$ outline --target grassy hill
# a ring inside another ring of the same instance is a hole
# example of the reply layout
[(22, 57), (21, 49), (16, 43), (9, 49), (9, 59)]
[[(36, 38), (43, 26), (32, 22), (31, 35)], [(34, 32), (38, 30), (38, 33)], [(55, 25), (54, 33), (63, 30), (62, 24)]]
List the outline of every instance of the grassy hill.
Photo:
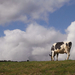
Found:
[(36, 61), (22, 62), (0, 62), (0, 75), (75, 75), (75, 60), (69, 60), (67, 61)]

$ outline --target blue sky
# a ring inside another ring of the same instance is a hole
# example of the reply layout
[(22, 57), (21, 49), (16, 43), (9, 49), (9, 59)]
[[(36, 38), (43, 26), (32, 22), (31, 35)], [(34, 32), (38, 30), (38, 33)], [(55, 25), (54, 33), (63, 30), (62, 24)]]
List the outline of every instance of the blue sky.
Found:
[[(0, 60), (10, 60), (23, 61), (27, 60), (36, 61), (46, 61), (50, 60), (50, 57), (47, 55), (50, 54), (50, 49), (53, 43), (60, 41), (72, 41), (73, 43), (71, 54), (72, 56), (69, 58), (75, 60), (75, 56), (74, 58), (75, 52), (75, 45), (74, 47), (75, 39), (74, 41), (75, 35), (75, 0), (0, 0)], [(62, 60), (63, 60), (67, 57), (66, 56), (60, 55), (59, 59)]]
[(17, 21), (19, 22), (14, 22), (7, 24), (3, 25), (5, 26), (0, 26), (0, 35), (1, 37), (4, 36), (4, 30), (10, 30), (19, 29), (23, 31), (25, 31), (26, 25), (25, 23), (21, 22)]
[[(51, 12), (48, 12), (48, 17), (47, 18), (48, 18), (48, 21), (47, 22), (45, 20), (41, 20), (39, 19), (37, 20), (35, 19), (35, 22), (37, 22), (39, 24), (43, 26), (46, 26), (46, 27), (54, 27), (56, 30), (59, 30), (60, 32), (65, 33), (65, 29), (70, 25), (72, 21), (73, 22), (75, 20), (75, 16), (74, 15), (75, 14), (75, 10), (74, 9), (75, 9), (75, 1), (74, 0), (72, 0), (72, 2), (70, 1), (69, 4), (66, 4), (61, 7), (57, 9), (55, 11), (51, 13)], [(25, 30), (26, 27), (28, 23), (26, 23), (24, 21), (13, 21), (12, 19), (11, 22), (9, 22), (8, 21), (5, 23), (4, 24), (0, 24), (0, 36), (4, 36), (4, 30), (10, 29), (9, 30), (20, 29), (20, 30)], [(7, 22), (8, 22), (8, 23)]]
[(66, 28), (67, 30), (67, 28), (71, 23), (71, 22), (75, 21), (75, 15), (74, 17), (75, 12), (74, 7), (75, 9), (75, 4), (70, 4), (72, 5), (65, 5), (51, 14), (50, 13), (50, 18), (49, 23), (52, 27), (53, 26), (58, 30), (60, 30), (63, 34)]

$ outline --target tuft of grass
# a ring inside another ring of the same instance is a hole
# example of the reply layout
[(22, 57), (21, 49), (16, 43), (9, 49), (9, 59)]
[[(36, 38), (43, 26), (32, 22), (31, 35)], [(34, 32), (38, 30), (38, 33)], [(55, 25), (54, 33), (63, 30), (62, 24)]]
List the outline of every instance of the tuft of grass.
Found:
[(0, 62), (0, 75), (75, 75), (75, 60), (66, 60), (68, 61), (64, 60), (66, 61), (36, 61), (22, 62)]

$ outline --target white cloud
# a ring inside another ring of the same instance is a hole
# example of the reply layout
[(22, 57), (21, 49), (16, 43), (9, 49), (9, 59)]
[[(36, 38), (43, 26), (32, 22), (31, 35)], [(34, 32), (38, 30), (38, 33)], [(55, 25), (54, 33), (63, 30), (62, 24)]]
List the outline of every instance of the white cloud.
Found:
[(38, 20), (39, 19), (47, 21), (49, 19), (47, 18), (48, 16), (49, 11), (50, 13), (55, 11), (57, 9), (61, 7), (65, 4), (69, 2), (71, 0), (0, 0), (0, 25), (3, 24), (8, 23), (14, 21), (22, 21), (26, 23), (33, 22), (34, 20)]
[(68, 40), (72, 41), (72, 46), (71, 53), (71, 57), (70, 58), (74, 60), (75, 60), (75, 55), (74, 57), (75, 53), (75, 20), (74, 23), (73, 21), (69, 27), (68, 27), (66, 31), (68, 35), (67, 37), (67, 41)]
[[(72, 41), (72, 48), (70, 54), (71, 52), (70, 59), (71, 59), (75, 60), (74, 53), (75, 55), (75, 45), (74, 47), (75, 39), (74, 41), (75, 35), (75, 21), (71, 23), (72, 24), (68, 26), (66, 30), (66, 34), (63, 34), (53, 28), (49, 27), (51, 28), (46, 28), (42, 26), (37, 24), (38, 23), (29, 24), (27, 28), (26, 27), (26, 31), (23, 31), (19, 29), (11, 30), (5, 30), (4, 32), (5, 36), (4, 37), (0, 37), (0, 60), (14, 60), (21, 61), (25, 61), (29, 59), (30, 60), (41, 61), (50, 60), (50, 57), (48, 56), (50, 53), (51, 52), (50, 49), (53, 43), (60, 41)], [(59, 60), (65, 60), (67, 56), (66, 54), (60, 54), (59, 56)]]
[[(66, 34), (63, 34), (53, 28), (49, 27), (51, 28), (46, 28), (42, 26), (37, 24), (38, 23), (31, 24), (30, 23), (26, 29), (26, 31), (21, 31), (20, 29), (10, 30), (5, 30), (4, 32), (5, 36), (4, 37), (0, 37), (0, 60), (11, 60), (24, 61), (29, 59), (30, 60), (41, 61), (50, 60), (50, 57), (48, 56), (50, 53), (51, 52), (50, 49), (53, 43), (60, 41), (72, 41), (72, 48), (70, 54), (71, 52), (70, 59), (75, 60), (74, 53), (75, 55), (75, 45), (74, 47), (75, 39), (74, 41), (75, 35), (75, 21), (71, 23), (66, 30)], [(66, 54), (60, 54), (59, 56), (59, 60), (65, 60), (67, 56)]]
[[(66, 41), (71, 41), (72, 43), (72, 47), (70, 53), (70, 59), (75, 60), (75, 21), (71, 23), (71, 26), (70, 24), (66, 30), (67, 39), (64, 40)], [(63, 60), (62, 59), (64, 60), (67, 56), (68, 55), (60, 55), (59, 59)]]
[(11, 60), (24, 61), (29, 59), (30, 60), (42, 61), (45, 60), (43, 61), (48, 60), (50, 60), (50, 57), (48, 56), (50, 52), (50, 49), (53, 43), (58, 41), (62, 41), (66, 39), (66, 35), (62, 34), (58, 31), (53, 28), (46, 28), (35, 23), (33, 24), (29, 24), (27, 28), (26, 27), (26, 31), (22, 31), (18, 29), (12, 30), (5, 30), (4, 32), (5, 36), (0, 38), (0, 60)]

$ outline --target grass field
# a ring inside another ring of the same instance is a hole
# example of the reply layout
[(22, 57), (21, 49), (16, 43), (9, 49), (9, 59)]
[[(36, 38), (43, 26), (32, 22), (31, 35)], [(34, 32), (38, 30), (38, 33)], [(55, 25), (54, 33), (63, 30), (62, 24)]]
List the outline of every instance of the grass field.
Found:
[(0, 62), (0, 75), (75, 75), (75, 60), (69, 60), (67, 61), (36, 61), (22, 62)]

